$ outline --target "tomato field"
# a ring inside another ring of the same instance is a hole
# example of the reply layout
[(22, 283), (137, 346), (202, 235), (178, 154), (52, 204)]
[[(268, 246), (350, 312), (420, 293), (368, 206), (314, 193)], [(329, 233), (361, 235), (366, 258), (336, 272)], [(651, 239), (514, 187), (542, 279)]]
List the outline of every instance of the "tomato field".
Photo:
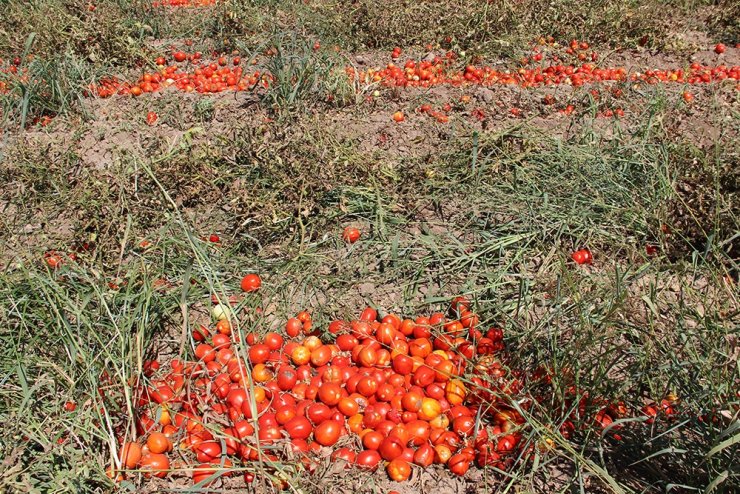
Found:
[(740, 491), (740, 315), (738, 303), (740, 131), (740, 3), (722, 0), (619, 2), (431, 0), (424, 2), (355, 0), (40, 0), (0, 3), (0, 161), (3, 269), (0, 273), (0, 492), (19, 492), (492, 493), (730, 493)]

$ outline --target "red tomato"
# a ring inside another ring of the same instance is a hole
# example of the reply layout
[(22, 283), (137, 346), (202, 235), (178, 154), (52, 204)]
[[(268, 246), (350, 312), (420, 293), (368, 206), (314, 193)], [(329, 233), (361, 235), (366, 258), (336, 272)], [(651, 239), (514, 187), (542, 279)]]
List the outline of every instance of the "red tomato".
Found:
[(300, 416), (296, 416), (285, 423), (284, 428), (293, 439), (307, 439), (311, 434), (313, 430), (313, 427), (311, 423), (306, 417)]
[(149, 476), (149, 475), (160, 478), (164, 478), (166, 475), (170, 465), (168, 457), (166, 455), (159, 453), (150, 453), (143, 456), (140, 461), (140, 469), (145, 471), (145, 476)]
[(400, 456), (403, 452), (405, 445), (402, 440), (397, 437), (393, 436), (389, 436), (384, 438), (379, 447), (378, 450), (382, 458), (388, 461), (394, 460)]
[(347, 467), (355, 462), (357, 456), (355, 452), (345, 447), (335, 450), (331, 455), (331, 461), (343, 460), (348, 464)]
[(335, 420), (327, 420), (317, 426), (314, 431), (314, 435), (315, 441), (324, 446), (332, 446), (339, 440), (344, 430), (344, 424)]
[(361, 235), (361, 233), (359, 229), (352, 227), (346, 227), (343, 232), (342, 238), (346, 242), (352, 244), (358, 241)]
[(124, 444), (119, 453), (120, 458), (122, 466), (128, 469), (132, 469), (136, 467), (140, 460), (142, 456), (142, 452), (141, 447), (139, 444), (133, 442), (129, 442)]
[(582, 249), (574, 252), (571, 257), (578, 264), (592, 264), (592, 257), (591, 252), (587, 249)]
[(240, 285), (242, 290), (245, 292), (254, 292), (258, 290), (261, 286), (262, 282), (260, 277), (256, 274), (247, 274), (241, 281)]
[(378, 450), (384, 439), (383, 435), (379, 432), (372, 430), (365, 433), (362, 439), (362, 443), (364, 447), (368, 450)]
[(355, 463), (357, 467), (363, 470), (367, 470), (374, 471), (378, 465), (381, 460), (381, 456), (377, 451), (373, 450), (365, 450), (357, 454), (356, 458)]
[(296, 318), (292, 318), (287, 321), (286, 326), (286, 333), (288, 336), (293, 338), (298, 336), (302, 332), (303, 328), (303, 322)]
[(434, 448), (428, 443), (424, 443), (418, 448), (414, 454), (414, 463), (421, 466), (425, 468), (429, 466), (434, 462), (435, 452)]
[(258, 344), (251, 347), (248, 353), (250, 362), (253, 364), (259, 364), (267, 362), (270, 353), (270, 349), (267, 345), (263, 344)]

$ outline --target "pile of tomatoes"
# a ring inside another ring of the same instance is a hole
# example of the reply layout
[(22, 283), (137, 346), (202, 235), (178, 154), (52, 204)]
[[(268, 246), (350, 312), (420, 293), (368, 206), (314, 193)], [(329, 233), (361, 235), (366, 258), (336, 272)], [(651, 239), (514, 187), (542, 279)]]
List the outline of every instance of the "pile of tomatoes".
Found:
[[(106, 98), (115, 94), (124, 95), (139, 96), (145, 93), (153, 93), (169, 87), (175, 88), (184, 92), (217, 93), (229, 90), (238, 91), (245, 91), (268, 87), (272, 79), (270, 75), (262, 73), (258, 70), (246, 71), (241, 67), (241, 57), (226, 58), (221, 56), (216, 62), (206, 63), (201, 63), (201, 55), (197, 53), (188, 56), (182, 52), (173, 52), (173, 59), (175, 63), (168, 65), (166, 60), (162, 56), (156, 60), (157, 70), (144, 73), (136, 82), (131, 83), (114, 78), (103, 79), (89, 88), (91, 92), (102, 98)], [(182, 62), (187, 62), (187, 66), (178, 66)]]
[(556, 64), (534, 67), (522, 67), (515, 69), (498, 70), (490, 66), (469, 64), (461, 70), (453, 67), (451, 61), (455, 59), (455, 55), (449, 51), (445, 57), (437, 56), (433, 59), (420, 61), (409, 59), (402, 66), (391, 62), (383, 68), (371, 68), (366, 71), (358, 71), (353, 68), (346, 68), (347, 76), (364, 84), (376, 83), (388, 87), (431, 87), (439, 85), (461, 86), (466, 85), (479, 85), (483, 86), (508, 85), (526, 88), (531, 87), (566, 85), (577, 87), (589, 84), (613, 81), (620, 82), (643, 82), (649, 84), (666, 83), (699, 84), (723, 81), (727, 79), (735, 81), (740, 80), (740, 67), (736, 66), (730, 67), (723, 65), (713, 67), (692, 63), (687, 71), (680, 69), (651, 69), (644, 72), (629, 72), (623, 67), (598, 67), (595, 63), (569, 64)]
[[(525, 439), (526, 422), (522, 414), (534, 403), (525, 386), (549, 385), (551, 375), (542, 368), (529, 377), (507, 368), (502, 328), (480, 328), (480, 319), (464, 296), (453, 299), (448, 311), (406, 320), (392, 313), (381, 317), (374, 308), (365, 308), (356, 320), (334, 320), (325, 328), (316, 328), (308, 311), (287, 320), (282, 330), (248, 334), (238, 328), (233, 295), (227, 304), (214, 299), (213, 316), (216, 323), (210, 327), (198, 325), (192, 332), (194, 360), (145, 361), (143, 378), (134, 388), (136, 438), (132, 438), (123, 420), (118, 428), (119, 448), (110, 476), (118, 481), (134, 471), (147, 477), (190, 476), (199, 487), (210, 485), (219, 478), (240, 475), (247, 482), (254, 482), (256, 473), (271, 475), (268, 480), (285, 489), (289, 483), (276, 466), (289, 463), (297, 469), (313, 473), (327, 456), (346, 465), (368, 471), (383, 469), (393, 481), (406, 481), (416, 471), (434, 465), (445, 465), (453, 475), (465, 475), (472, 465), (508, 470), (517, 458), (528, 458), (536, 446)], [(626, 407), (603, 402), (587, 422), (574, 416), (563, 419), (560, 431), (566, 439), (576, 430), (574, 422), (618, 430), (613, 421), (626, 415)], [(253, 298), (261, 288), (262, 279), (251, 273), (241, 280), (241, 290)], [(569, 399), (578, 406), (566, 406), (580, 416), (587, 416), (587, 399), (574, 391)], [(643, 412), (652, 417), (673, 412), (675, 400)]]
[[(729, 67), (723, 64), (708, 66), (694, 62), (686, 69), (649, 69), (642, 72), (630, 72), (624, 67), (599, 67), (596, 63), (600, 56), (584, 41), (573, 40), (562, 46), (550, 37), (534, 43), (531, 55), (521, 59), (518, 67), (499, 70), (489, 66), (479, 64), (475, 58), (462, 68), (457, 60), (465, 57), (465, 52), (447, 51), (444, 55), (420, 60), (409, 59), (401, 65), (395, 63), (401, 56), (401, 49), (397, 46), (391, 54), (391, 62), (384, 67), (358, 71), (353, 68), (346, 68), (348, 76), (365, 84), (375, 83), (389, 87), (430, 87), (438, 85), (480, 85), (484, 86), (509, 85), (524, 87), (534, 87), (564, 85), (578, 86), (611, 81), (621, 81), (642, 82), (650, 84), (665, 83), (697, 84), (717, 82), (727, 79), (736, 81), (740, 80), (740, 66)], [(725, 45), (719, 44), (714, 47), (715, 54), (722, 55), (726, 50)]]
[[(152, 477), (188, 472), (195, 483), (212, 480), (220, 475), (233, 475), (236, 465), (260, 460), (267, 464), (292, 458), (309, 471), (315, 470), (321, 450), (331, 449), (331, 458), (368, 471), (384, 467), (391, 479), (402, 482), (411, 476), (414, 464), (421, 468), (434, 464), (446, 464), (452, 473), (463, 476), (472, 463), (506, 469), (522, 443), (518, 428), (524, 421), (510, 406), (496, 401), (491, 386), (494, 381), (499, 391), (513, 396), (522, 388), (519, 380), (505, 371), (497, 356), (504, 348), (502, 329), (479, 330), (479, 319), (465, 298), (456, 298), (447, 312), (405, 320), (391, 313), (380, 319), (376, 310), (367, 307), (356, 320), (330, 322), (323, 342), (308, 312), (301, 312), (286, 322), (284, 331), (242, 335), (231, 323), (232, 311), (222, 304), (215, 305), (213, 314), (219, 319), (214, 327), (199, 326), (192, 332), (195, 360), (171, 360), (166, 366), (150, 360), (145, 367), (146, 382), (138, 386), (135, 397), (138, 441), (122, 441), (115, 474), (119, 479), (126, 470), (137, 469)], [(257, 275), (249, 275), (242, 280), (242, 291), (257, 292), (262, 282)], [(253, 471), (246, 470), (245, 480), (253, 481)]]

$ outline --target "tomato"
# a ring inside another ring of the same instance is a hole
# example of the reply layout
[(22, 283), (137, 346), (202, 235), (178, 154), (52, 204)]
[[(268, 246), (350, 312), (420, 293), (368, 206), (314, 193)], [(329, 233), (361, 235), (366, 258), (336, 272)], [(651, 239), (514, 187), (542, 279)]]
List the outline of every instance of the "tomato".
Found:
[(340, 385), (335, 383), (323, 383), (319, 389), (318, 394), (318, 398), (325, 404), (329, 406), (333, 406), (338, 404), (342, 397), (342, 389)]
[(446, 464), (449, 460), (452, 455), (450, 448), (445, 444), (438, 444), (434, 446), (434, 463), (441, 464)]
[(297, 346), (291, 354), (291, 358), (293, 362), (297, 365), (304, 365), (310, 362), (311, 356), (311, 351), (304, 346)]
[(592, 264), (592, 256), (591, 252), (587, 249), (582, 249), (574, 252), (571, 257), (578, 264)]
[(217, 471), (212, 464), (208, 463), (203, 463), (195, 467), (192, 472), (192, 477), (194, 484), (199, 484), (205, 481), (211, 477), (216, 475)]
[(462, 416), (455, 418), (452, 422), (452, 430), (459, 435), (464, 436), (472, 436), (475, 426), (475, 418), (468, 416)]
[(313, 427), (310, 421), (305, 417), (296, 415), (284, 424), (284, 429), (292, 439), (307, 439), (311, 434), (313, 430)]
[(359, 240), (361, 233), (359, 229), (352, 227), (346, 227), (343, 232), (342, 239), (347, 243), (353, 244)]
[(431, 432), (431, 428), (428, 422), (421, 420), (414, 420), (407, 423), (406, 427), (409, 435), (409, 443), (414, 446), (420, 446), (428, 441)]
[(362, 443), (364, 447), (368, 450), (378, 450), (384, 439), (383, 435), (379, 432), (372, 430), (368, 430), (362, 437)]
[(132, 442), (128, 442), (124, 444), (119, 453), (119, 457), (121, 461), (121, 465), (128, 469), (134, 469), (139, 462), (142, 456), (142, 451), (141, 447), (138, 443)]
[(148, 112), (146, 117), (146, 121), (148, 125), (153, 126), (156, 122), (158, 120), (158, 116), (156, 112), (152, 111)]
[(163, 433), (159, 432), (152, 432), (147, 440), (146, 444), (150, 452), (156, 454), (164, 453), (168, 451), (173, 447), (170, 441)]
[(325, 421), (330, 420), (333, 414), (332, 410), (326, 405), (322, 403), (310, 403), (306, 408), (306, 415), (309, 420), (314, 424), (319, 424)]
[(65, 411), (71, 412), (75, 410), (76, 410), (77, 404), (73, 401), (68, 401), (64, 403), (63, 407)]
[(448, 402), (453, 406), (462, 404), (466, 396), (466, 390), (464, 384), (459, 379), (453, 379), (448, 381), (445, 387), (445, 397)]
[(409, 463), (405, 460), (397, 458), (393, 460), (387, 465), (386, 470), (390, 478), (395, 481), (400, 482), (407, 480), (411, 474), (411, 467)]
[(421, 407), (418, 413), (420, 419), (429, 421), (439, 416), (442, 412), (442, 408), (440, 403), (438, 400), (431, 398), (423, 398)]
[(275, 332), (268, 332), (264, 338), (264, 343), (269, 349), (275, 351), (283, 347), (284, 341), (283, 337), (279, 334)]
[(424, 365), (417, 369), (413, 376), (413, 383), (418, 386), (423, 387), (429, 386), (431, 384), (435, 381), (435, 372), (428, 366)]
[(312, 351), (310, 359), (311, 363), (316, 367), (320, 367), (326, 365), (331, 360), (332, 356), (332, 352), (330, 347), (326, 345), (322, 345)]
[(405, 445), (402, 440), (397, 437), (393, 436), (386, 436), (382, 441), (378, 449), (379, 453), (380, 453), (382, 458), (388, 461), (394, 460), (394, 459), (399, 457), (403, 452)]
[(359, 453), (358, 452), (355, 463), (359, 469), (365, 470), (374, 471), (378, 465), (381, 460), (381, 456), (377, 451), (373, 450), (365, 450)]
[(335, 420), (326, 420), (317, 426), (314, 431), (314, 435), (315, 441), (324, 446), (332, 446), (339, 440), (344, 430), (344, 424)]
[(423, 400), (423, 396), (419, 393), (415, 392), (408, 392), (403, 395), (402, 400), (402, 405), (404, 410), (412, 412), (417, 412), (421, 409)]
[(369, 346), (366, 346), (360, 350), (357, 357), (357, 361), (361, 366), (366, 367), (373, 367), (378, 360), (378, 356), (377, 351), (373, 348)]
[(364, 321), (366, 322), (373, 321), (377, 320), (377, 311), (374, 309), (370, 307), (366, 307), (361, 314), (359, 318), (360, 321)]
[(176, 62), (181, 62), (185, 61), (187, 57), (185, 53), (181, 51), (178, 51), (173, 53), (173, 57)]
[(435, 457), (435, 450), (430, 444), (425, 442), (418, 447), (414, 454), (413, 461), (416, 464), (426, 468), (431, 465), (434, 461)]
[(342, 460), (347, 463), (346, 469), (351, 464), (355, 462), (357, 456), (355, 452), (345, 447), (343, 447), (333, 451), (330, 457), (332, 461)]
[(150, 453), (143, 456), (140, 461), (140, 469), (145, 471), (145, 476), (151, 475), (155, 477), (161, 478), (165, 477), (170, 466), (169, 458), (165, 455), (160, 453)]
[(345, 397), (340, 399), (337, 405), (337, 409), (344, 415), (347, 417), (350, 417), (358, 413), (359, 413), (359, 405), (356, 400), (349, 397)]
[(379, 385), (377, 380), (372, 377), (363, 377), (358, 381), (357, 386), (357, 391), (362, 395), (369, 398), (373, 396), (377, 391)]
[(268, 358), (270, 353), (270, 349), (267, 345), (263, 344), (258, 344), (251, 347), (248, 353), (250, 362), (253, 364), (261, 364), (266, 362)]
[(257, 291), (261, 287), (262, 281), (260, 277), (256, 274), (248, 274), (242, 278), (240, 285), (243, 292), (253, 292)]
[(721, 54), (725, 53), (726, 49), (726, 47), (724, 44), (720, 43), (718, 44), (716, 44), (714, 48), (715, 53), (720, 54)]
[(405, 119), (403, 112), (399, 111), (396, 111), (392, 116), (393, 121), (397, 123), (403, 122)]
[(273, 374), (271, 370), (264, 364), (259, 364), (255, 365), (252, 371), (252, 376), (254, 381), (262, 383), (270, 380), (273, 378)]
[(286, 334), (290, 337), (294, 338), (298, 336), (302, 332), (303, 328), (303, 322), (296, 318), (292, 318), (287, 321), (286, 326)]
[(297, 373), (293, 369), (289, 368), (283, 368), (278, 372), (277, 379), (277, 383), (280, 390), (287, 391), (292, 390), (297, 382), (298, 378)]
[(197, 345), (194, 352), (196, 357), (201, 360), (205, 363), (215, 360), (216, 356), (216, 353), (211, 345), (202, 343)]

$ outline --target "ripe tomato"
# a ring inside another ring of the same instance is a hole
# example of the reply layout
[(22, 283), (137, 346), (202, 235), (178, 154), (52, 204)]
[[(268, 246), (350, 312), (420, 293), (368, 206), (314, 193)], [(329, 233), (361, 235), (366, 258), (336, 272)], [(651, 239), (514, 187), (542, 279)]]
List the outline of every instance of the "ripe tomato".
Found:
[(287, 391), (292, 390), (297, 382), (297, 373), (292, 369), (288, 367), (282, 369), (278, 372), (277, 379), (277, 383), (280, 390)]
[(286, 333), (289, 337), (294, 338), (298, 336), (303, 330), (304, 323), (297, 318), (292, 318), (287, 321), (286, 326)]
[(393, 436), (387, 436), (382, 441), (378, 449), (379, 452), (382, 458), (388, 461), (398, 458), (403, 452), (405, 445), (400, 438)]
[(168, 451), (173, 447), (169, 439), (161, 432), (152, 432), (146, 442), (148, 448), (151, 453), (157, 454), (164, 453)]
[(152, 111), (148, 112), (146, 117), (146, 121), (149, 126), (153, 126), (156, 122), (158, 120), (158, 116), (156, 112)]
[(362, 437), (362, 443), (364, 447), (368, 450), (378, 450), (384, 439), (383, 435), (379, 432), (372, 430), (368, 430)]
[(263, 344), (258, 344), (253, 346), (249, 350), (248, 354), (250, 362), (254, 365), (259, 364), (266, 363), (270, 353), (270, 349), (267, 345)]
[(393, 121), (397, 123), (403, 122), (405, 119), (403, 112), (399, 111), (396, 111), (392, 116)]
[(314, 431), (314, 437), (315, 441), (324, 446), (332, 446), (339, 440), (344, 430), (344, 424), (335, 420), (327, 420), (317, 426)]
[(319, 387), (318, 398), (325, 404), (329, 406), (333, 406), (338, 404), (342, 397), (342, 389), (340, 385), (336, 383), (326, 382)]
[(217, 471), (215, 469), (213, 464), (207, 463), (202, 464), (198, 465), (193, 469), (192, 474), (193, 483), (198, 484), (215, 475)]
[(370, 307), (366, 307), (361, 314), (359, 318), (360, 321), (363, 321), (368, 322), (377, 320), (377, 311), (374, 309)]
[(132, 442), (128, 442), (124, 444), (119, 453), (119, 458), (120, 456), (122, 466), (128, 469), (132, 469), (136, 467), (140, 460), (142, 456), (142, 452), (141, 447), (138, 443)]
[(431, 427), (428, 422), (421, 420), (415, 420), (406, 424), (406, 428), (409, 434), (409, 443), (414, 446), (420, 446), (428, 441), (431, 431)]
[(355, 463), (359, 469), (365, 470), (374, 471), (378, 465), (381, 460), (381, 456), (377, 451), (373, 450), (365, 450), (356, 455)]
[(578, 264), (592, 264), (592, 256), (591, 252), (587, 249), (582, 249), (574, 252), (571, 257)]
[(346, 469), (351, 464), (355, 462), (357, 456), (355, 452), (345, 447), (342, 447), (332, 452), (331, 457), (331, 461), (344, 460), (347, 464)]
[(719, 54), (723, 54), (726, 50), (726, 46), (724, 44), (720, 43), (718, 44), (716, 44), (714, 48), (715, 53)]
[(411, 466), (407, 461), (402, 459), (396, 458), (387, 465), (386, 470), (390, 478), (395, 481), (400, 482), (407, 480), (411, 474)]
[(151, 475), (155, 477), (161, 478), (165, 477), (170, 466), (170, 462), (166, 455), (159, 453), (150, 453), (143, 456), (140, 461), (140, 468), (145, 471), (145, 476)]
[(260, 277), (256, 274), (248, 274), (242, 278), (240, 285), (243, 292), (254, 292), (258, 290), (261, 286), (262, 282)]
[(442, 408), (440, 403), (438, 400), (431, 398), (423, 398), (421, 407), (418, 413), (420, 419), (430, 421), (434, 419), (439, 416), (442, 412)]
[(313, 427), (311, 423), (306, 417), (300, 416), (295, 416), (286, 423), (285, 422), (284, 428), (288, 433), (292, 439), (307, 439), (311, 434), (313, 430)]
[(358, 241), (361, 235), (360, 230), (354, 227), (346, 227), (343, 232), (342, 237), (345, 242), (352, 244)]
[(424, 443), (418, 448), (414, 454), (414, 463), (421, 466), (425, 468), (431, 465), (434, 461), (435, 455), (435, 451), (433, 447), (428, 443)]

